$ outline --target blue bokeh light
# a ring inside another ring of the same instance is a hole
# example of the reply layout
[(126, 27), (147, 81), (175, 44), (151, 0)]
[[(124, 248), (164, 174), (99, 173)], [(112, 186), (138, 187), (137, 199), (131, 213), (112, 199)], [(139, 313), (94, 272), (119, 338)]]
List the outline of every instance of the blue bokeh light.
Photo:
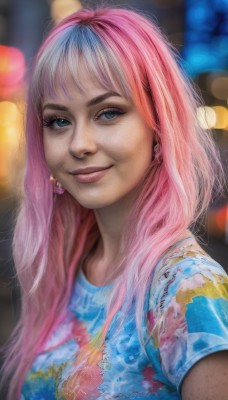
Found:
[(185, 36), (185, 44), (183, 52), (184, 63), (184, 67), (190, 75), (195, 76), (208, 71), (219, 71), (228, 69), (228, 0), (186, 0)]

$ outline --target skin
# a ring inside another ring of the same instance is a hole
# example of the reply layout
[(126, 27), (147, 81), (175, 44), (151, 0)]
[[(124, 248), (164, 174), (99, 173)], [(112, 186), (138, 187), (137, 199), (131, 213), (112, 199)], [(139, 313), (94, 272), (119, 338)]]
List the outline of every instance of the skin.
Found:
[[(138, 187), (151, 163), (152, 158), (154, 135), (132, 102), (121, 95), (118, 91), (110, 92), (103, 88), (95, 85), (88, 77), (84, 77), (85, 89), (82, 94), (70, 80), (67, 89), (68, 96), (60, 90), (55, 98), (46, 97), (43, 102), (43, 129), (44, 149), (46, 161), (51, 172), (67, 191), (83, 206), (94, 210), (101, 236), (101, 240), (93, 258), (87, 266), (86, 273), (88, 279), (97, 286), (102, 285), (113, 261), (116, 257), (120, 250), (120, 243), (123, 227), (139, 189)], [(80, 183), (71, 172), (81, 168), (86, 168), (92, 166), (109, 167), (103, 177), (94, 183)], [(96, 270), (92, 267), (96, 261)]]
[(192, 367), (186, 376), (183, 382), (181, 391), (183, 400), (228, 400), (228, 351), (223, 351), (221, 352), (215, 353), (204, 358)]

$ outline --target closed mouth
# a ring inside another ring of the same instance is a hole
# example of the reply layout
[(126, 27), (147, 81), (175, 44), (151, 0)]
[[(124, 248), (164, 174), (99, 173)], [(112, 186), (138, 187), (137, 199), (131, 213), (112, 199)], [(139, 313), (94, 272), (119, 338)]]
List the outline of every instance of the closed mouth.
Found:
[(80, 168), (71, 172), (70, 173), (70, 174), (75, 175), (85, 175), (94, 173), (109, 169), (110, 168), (112, 167), (110, 166), (106, 167), (92, 167)]
[(105, 176), (108, 171), (108, 170), (112, 168), (112, 164), (111, 166), (105, 167), (91, 167), (78, 169), (74, 171), (71, 172), (71, 173), (74, 177), (76, 181), (82, 184), (88, 184), (95, 183), (99, 181)]

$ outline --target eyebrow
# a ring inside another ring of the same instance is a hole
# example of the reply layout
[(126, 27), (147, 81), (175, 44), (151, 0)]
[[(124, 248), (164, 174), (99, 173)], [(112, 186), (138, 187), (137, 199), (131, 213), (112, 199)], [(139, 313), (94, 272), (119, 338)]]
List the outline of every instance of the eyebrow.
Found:
[[(86, 104), (87, 107), (90, 107), (98, 104), (110, 97), (121, 97), (121, 95), (116, 92), (107, 92), (92, 99), (88, 102)], [(62, 111), (68, 111), (68, 109), (66, 106), (54, 103), (48, 103), (46, 104), (45, 104), (42, 111), (43, 111), (48, 108), (50, 109)]]
[(86, 105), (88, 106), (86, 107), (90, 107), (100, 103), (101, 102), (105, 100), (110, 97), (122, 97), (116, 92), (109, 92), (105, 93), (96, 97), (88, 102)]

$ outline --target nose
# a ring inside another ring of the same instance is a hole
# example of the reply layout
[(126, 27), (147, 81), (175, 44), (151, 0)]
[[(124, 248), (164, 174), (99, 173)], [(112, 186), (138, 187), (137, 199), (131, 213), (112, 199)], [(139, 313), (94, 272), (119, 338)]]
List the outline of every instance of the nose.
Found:
[(70, 141), (69, 151), (72, 156), (78, 158), (83, 158), (87, 156), (87, 155), (94, 154), (97, 150), (97, 145), (95, 137), (94, 131), (91, 126), (88, 126), (88, 124), (84, 124), (80, 123), (81, 124), (77, 124), (77, 125), (72, 133), (71, 142)]

